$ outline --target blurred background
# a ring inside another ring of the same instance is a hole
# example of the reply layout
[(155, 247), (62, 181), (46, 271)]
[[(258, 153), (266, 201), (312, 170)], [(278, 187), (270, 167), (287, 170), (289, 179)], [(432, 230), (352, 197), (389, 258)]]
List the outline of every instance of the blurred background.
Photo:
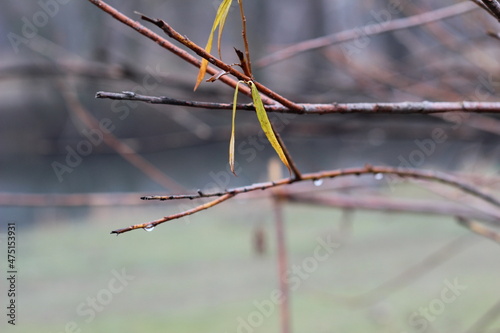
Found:
[[(139, 199), (143, 195), (189, 193), (245, 185), (269, 180), (268, 163), (275, 153), (264, 140), (254, 112), (237, 113), (236, 152), (238, 178), (228, 172), (227, 159), (231, 120), (230, 112), (97, 99), (96, 91), (128, 92), (190, 100), (231, 103), (234, 91), (221, 83), (205, 83), (192, 92), (198, 70), (83, 0), (6, 1), (0, 12), (0, 186), (1, 246), (5, 248), (7, 223), (16, 223), (18, 235), (18, 323), (14, 328), (3, 319), (0, 326), (10, 332), (172, 331), (279, 332), (279, 307), (271, 295), (278, 289), (274, 207), (268, 194), (242, 196), (202, 213), (158, 227), (152, 232), (135, 231), (116, 238), (109, 235), (111, 230), (153, 220), (195, 207), (200, 201), (146, 202)], [(460, 227), (452, 217), (335, 208), (296, 203), (283, 204), (291, 290), (290, 306), (292, 331), (449, 332), (499, 332), (497, 244)], [(459, 14), (428, 24), (370, 37), (368, 27), (458, 4), (454, 1), (428, 1), (256, 0), (244, 2), (256, 80), (296, 102), (498, 101), (500, 41), (487, 33), (500, 31), (497, 21), (472, 3), (455, 9)], [(495, 115), (461, 114), (435, 115), (360, 115), (299, 116), (274, 114), (270, 116), (302, 172), (372, 165), (405, 166), (451, 172), (491, 193), (497, 193), (500, 122)], [(383, 177), (368, 176), (329, 180), (293, 187), (301, 193), (315, 192), (434, 201), (451, 199), (467, 206), (472, 199), (443, 188), (419, 182), (391, 182)], [(201, 46), (205, 45), (220, 0), (148, 0), (107, 2), (135, 20), (134, 10), (163, 20)], [(274, 62), (267, 56), (294, 43), (347, 30), (359, 31), (357, 38)], [(238, 8), (234, 2), (223, 36), (223, 59), (228, 63), (238, 62), (231, 47), (243, 48)], [(323, 242), (334, 239), (337, 246), (330, 252)], [(435, 140), (434, 131), (444, 131), (444, 140)]]

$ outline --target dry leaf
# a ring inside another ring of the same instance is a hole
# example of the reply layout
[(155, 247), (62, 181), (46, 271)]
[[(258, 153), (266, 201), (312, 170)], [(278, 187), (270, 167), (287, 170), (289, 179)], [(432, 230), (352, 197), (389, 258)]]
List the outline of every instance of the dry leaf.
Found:
[[(218, 39), (218, 46), (219, 58), (220, 56), (220, 44), (223, 30), (227, 16), (233, 0), (223, 0), (219, 6), (216, 15), (205, 49), (206, 53), (210, 53), (211, 51), (213, 41), (213, 37), (216, 29), (219, 28)], [(196, 90), (202, 81), (206, 73), (206, 70), (208, 66), (208, 62), (206, 59), (202, 59), (201, 65), (198, 74), (194, 90)]]

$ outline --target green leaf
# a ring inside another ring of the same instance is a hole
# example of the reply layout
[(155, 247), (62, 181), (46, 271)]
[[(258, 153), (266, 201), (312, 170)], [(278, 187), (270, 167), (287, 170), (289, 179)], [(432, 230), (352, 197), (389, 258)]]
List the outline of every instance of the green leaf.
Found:
[(255, 82), (250, 81), (246, 83), (250, 86), (253, 102), (260, 125), (266, 136), (269, 141), (281, 160), (286, 166), (291, 174), (292, 173), (291, 168), (284, 152), (275, 134), (266, 112), (258, 90), (254, 83)]
[[(213, 37), (216, 29), (219, 28), (218, 39), (218, 52), (220, 58), (220, 48), (222, 33), (229, 10), (231, 6), (233, 0), (223, 0), (219, 6), (216, 15), (205, 49), (206, 53), (210, 53), (211, 51), (213, 41)], [(206, 73), (206, 70), (208, 66), (208, 62), (206, 59), (202, 59), (201, 65), (198, 74), (194, 90), (196, 90), (202, 81)]]
[(232, 173), (236, 175), (234, 168), (235, 160), (234, 156), (235, 138), (235, 123), (236, 107), (238, 94), (239, 84), (243, 82), (244, 81), (238, 81), (238, 82), (235, 88), (235, 91), (233, 99), (232, 120), (231, 135), (229, 149), (229, 159), (230, 169)]

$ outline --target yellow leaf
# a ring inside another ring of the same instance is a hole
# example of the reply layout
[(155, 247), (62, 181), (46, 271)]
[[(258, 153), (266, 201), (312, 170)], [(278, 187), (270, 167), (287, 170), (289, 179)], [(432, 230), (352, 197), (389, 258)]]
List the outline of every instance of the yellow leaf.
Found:
[(285, 164), (288, 169), (290, 173), (292, 173), (291, 168), (283, 150), (275, 134), (271, 124), (268, 117), (259, 93), (257, 88), (253, 82), (250, 81), (246, 83), (250, 86), (253, 102), (259, 122), (267, 138), (283, 163)]
[(235, 88), (235, 91), (233, 99), (232, 120), (231, 134), (229, 152), (229, 161), (231, 172), (236, 175), (234, 169), (235, 160), (234, 156), (235, 138), (235, 122), (236, 108), (239, 85), (239, 84), (244, 81), (238, 81), (238, 82)]
[[(219, 26), (218, 41), (218, 46), (219, 58), (220, 56), (220, 46), (222, 34), (226, 19), (233, 0), (223, 0), (219, 6), (216, 15), (205, 49), (206, 53), (210, 53), (212, 46), (213, 40), (213, 36), (215, 31)], [(206, 73), (206, 70), (208, 66), (208, 62), (206, 59), (202, 59), (201, 65), (198, 74), (194, 90), (196, 90), (202, 81)]]

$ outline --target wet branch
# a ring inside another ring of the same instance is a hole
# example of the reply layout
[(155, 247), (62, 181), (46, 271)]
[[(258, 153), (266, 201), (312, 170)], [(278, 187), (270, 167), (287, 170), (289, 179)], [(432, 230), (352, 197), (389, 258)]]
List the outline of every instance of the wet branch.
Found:
[(293, 102), (280, 95), (261, 84), (255, 81), (250, 77), (236, 70), (230, 65), (220, 60), (208, 53), (201, 47), (187, 38), (187, 37), (180, 34), (164, 21), (160, 19), (153, 19), (143, 14), (138, 13), (142, 19), (154, 24), (164, 31), (168, 36), (184, 45), (215, 66), (232, 75), (238, 79), (248, 82), (249, 81), (253, 81), (260, 93), (269, 97), (290, 109), (300, 111), (301, 107)]
[[(139, 33), (153, 41), (170, 52), (181, 58), (188, 63), (196, 67), (200, 67), (201, 61), (184, 50), (176, 46), (167, 40), (142, 25), (138, 22), (130, 18), (106, 3), (106, 2), (98, 0), (87, 0), (106, 13), (110, 15), (120, 22), (130, 27)], [(219, 80), (233, 88), (237, 86), (237, 81), (226, 75), (219, 78)], [(249, 88), (242, 85), (239, 90), (242, 93), (251, 97), (251, 92)], [(264, 103), (271, 104), (276, 103), (273, 99), (263, 96), (262, 98)], [(220, 71), (212, 67), (208, 67), (207, 72), (213, 75), (217, 74)]]
[[(266, 111), (280, 113), (303, 114), (311, 114), (350, 113), (385, 114), (428, 114), (458, 111), (472, 113), (500, 113), (500, 102), (476, 102), (472, 101), (450, 102), (436, 102), (424, 101), (422, 102), (375, 103), (347, 103), (313, 104), (305, 103), (299, 104), (299, 109), (291, 109), (282, 105), (265, 105)], [(128, 100), (139, 101), (154, 104), (164, 104), (216, 110), (232, 110), (233, 103), (220, 103), (182, 100), (163, 96), (149, 96), (127, 91), (119, 93), (100, 91), (96, 93), (96, 98), (119, 100)], [(252, 103), (245, 104), (237, 104), (237, 110), (255, 111)]]
[(129, 227), (115, 230), (110, 233), (112, 234), (119, 234), (133, 230), (138, 229), (144, 229), (153, 228), (160, 224), (176, 219), (191, 215), (206, 209), (210, 208), (219, 204), (235, 196), (228, 193), (221, 196), (220, 198), (198, 206), (192, 209), (179, 213), (167, 216), (157, 220), (146, 223), (139, 224), (133, 225)]
[(500, 201), (494, 197), (452, 176), (440, 172), (415, 169), (365, 165), (365, 167), (326, 171), (314, 173), (302, 174), (300, 178), (287, 178), (276, 181), (267, 182), (229, 189), (220, 192), (204, 193), (199, 189), (196, 194), (161, 196), (147, 196), (140, 198), (144, 200), (158, 200), (163, 201), (167, 200), (192, 199), (215, 197), (219, 198), (190, 210), (180, 213), (168, 216), (155, 221), (135, 225), (125, 228), (112, 231), (112, 233), (119, 234), (133, 230), (153, 226), (175, 219), (190, 215), (205, 209), (210, 208), (235, 196), (241, 194), (259, 190), (265, 190), (284, 185), (288, 185), (303, 181), (312, 181), (320, 179), (346, 176), (370, 174), (381, 174), (392, 175), (404, 178), (412, 178), (437, 182), (451, 186), (471, 195), (481, 199), (497, 207), (500, 207)]

